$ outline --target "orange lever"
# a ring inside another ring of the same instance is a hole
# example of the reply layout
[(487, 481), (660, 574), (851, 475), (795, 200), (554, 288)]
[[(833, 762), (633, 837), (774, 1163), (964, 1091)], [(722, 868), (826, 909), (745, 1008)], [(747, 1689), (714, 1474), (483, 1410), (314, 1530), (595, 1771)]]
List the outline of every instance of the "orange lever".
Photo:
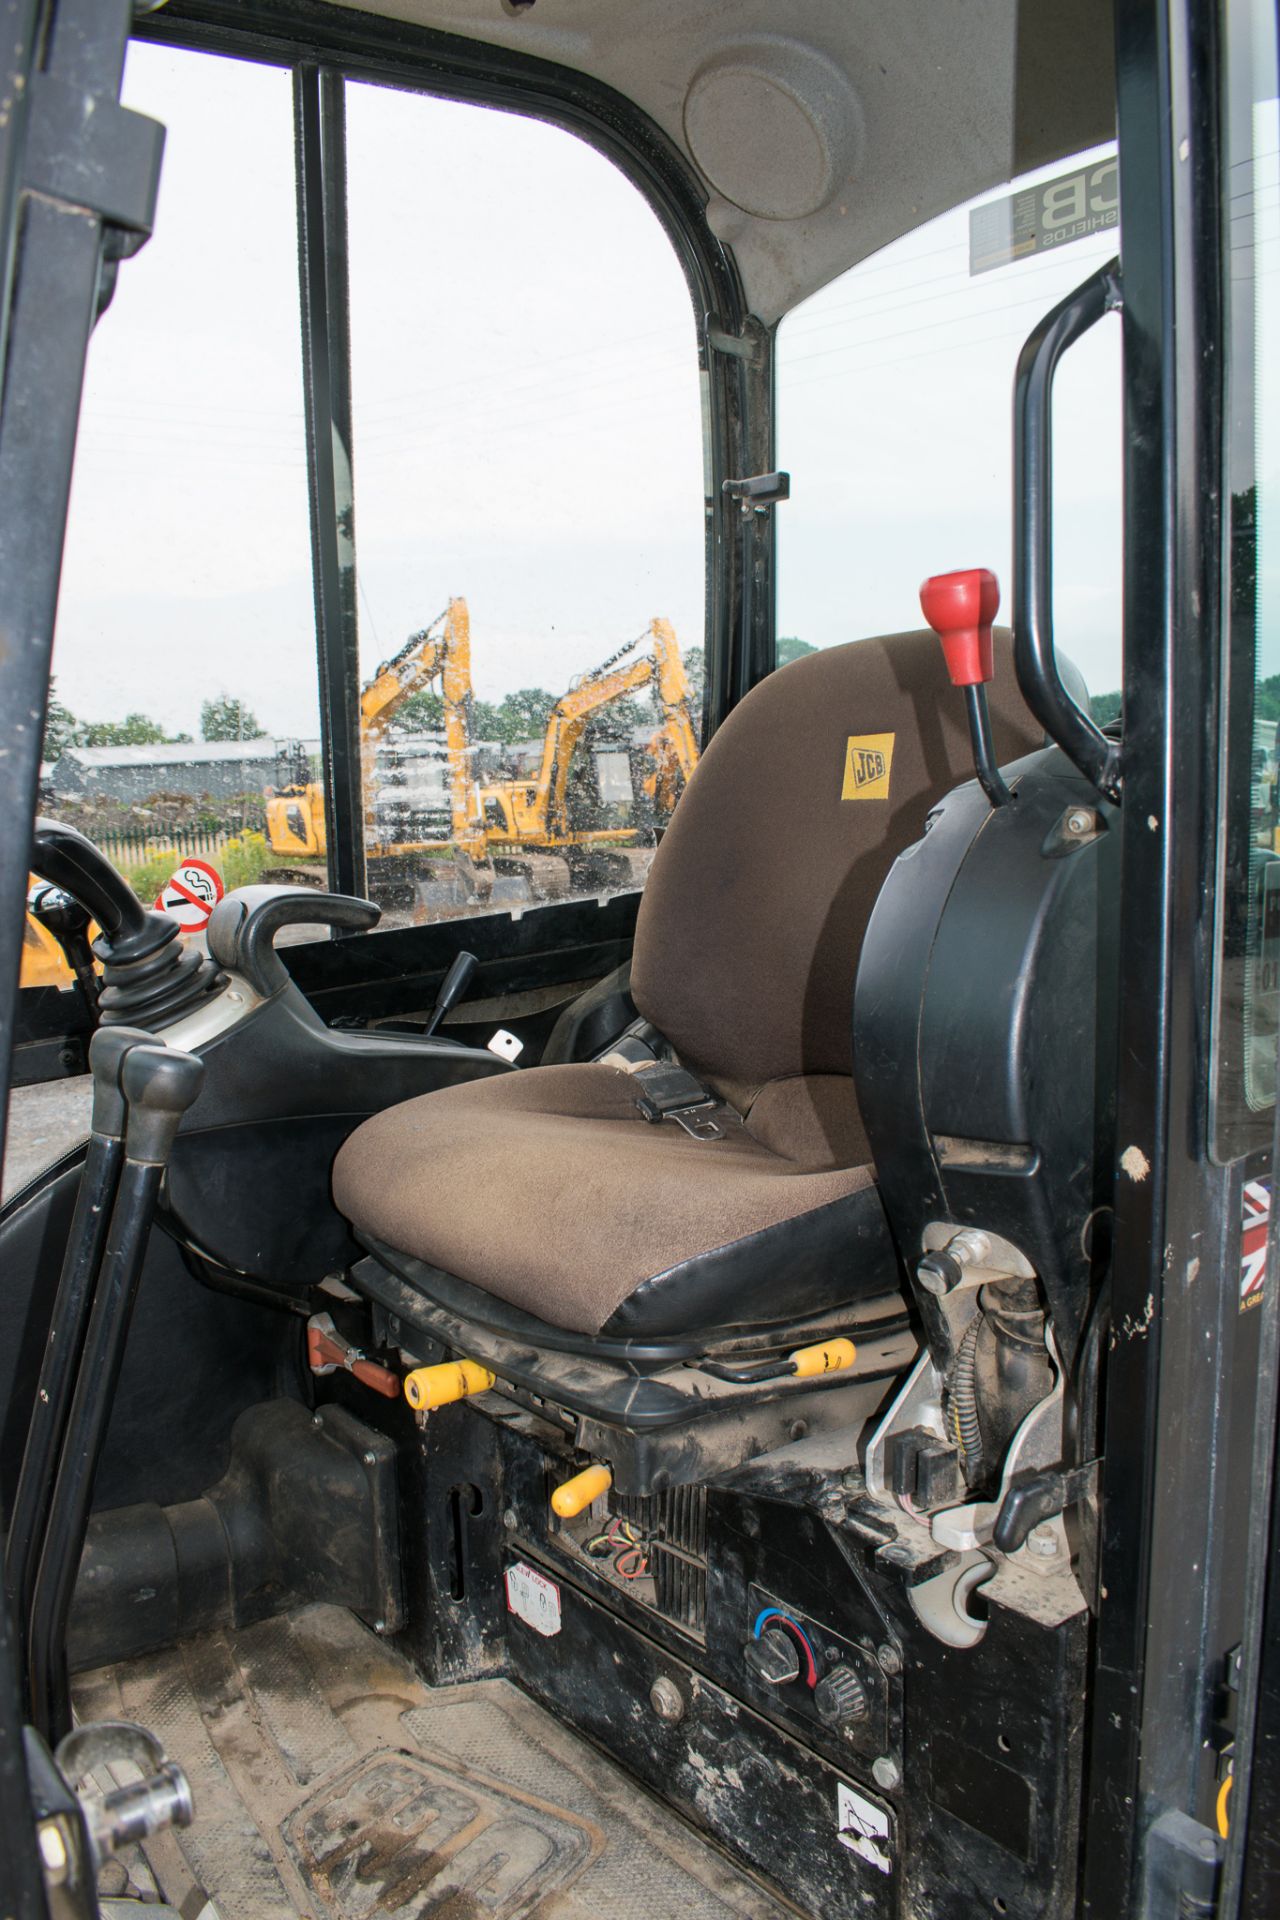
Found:
[(339, 1369), (346, 1370), (371, 1389), (388, 1398), (399, 1398), (400, 1384), (398, 1375), (386, 1368), (365, 1358), (362, 1351), (349, 1343), (337, 1332), (330, 1314), (312, 1316), (307, 1325), (307, 1356), (310, 1370), (317, 1374), (326, 1374)]

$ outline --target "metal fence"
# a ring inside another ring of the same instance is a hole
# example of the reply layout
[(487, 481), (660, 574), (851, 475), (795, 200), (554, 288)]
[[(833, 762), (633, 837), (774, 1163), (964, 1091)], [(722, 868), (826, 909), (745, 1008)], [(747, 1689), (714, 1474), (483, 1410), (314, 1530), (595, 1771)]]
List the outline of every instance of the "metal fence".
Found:
[(144, 831), (96, 834), (94, 838), (113, 866), (122, 872), (166, 853), (210, 858), (216, 855), (227, 842), (244, 829), (236, 828), (206, 830), (176, 828), (171, 830)]

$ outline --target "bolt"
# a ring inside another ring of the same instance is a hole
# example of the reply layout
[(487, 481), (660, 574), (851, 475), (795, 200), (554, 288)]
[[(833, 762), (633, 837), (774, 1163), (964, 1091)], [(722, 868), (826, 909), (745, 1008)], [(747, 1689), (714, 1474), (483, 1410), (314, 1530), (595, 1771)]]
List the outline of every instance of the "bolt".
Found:
[(69, 1869), (69, 1860), (64, 1839), (59, 1827), (52, 1821), (47, 1821), (39, 1827), (39, 1844), (44, 1870), (51, 1885), (61, 1885), (65, 1882)]
[(1058, 1536), (1050, 1524), (1041, 1524), (1032, 1528), (1028, 1536), (1027, 1543), (1029, 1552), (1035, 1556), (1046, 1558), (1055, 1556), (1059, 1550)]
[(379, 1618), (374, 1621), (373, 1625), (373, 1629), (376, 1634), (383, 1635), (388, 1631), (385, 1619)]
[(674, 1681), (664, 1675), (655, 1680), (650, 1690), (649, 1697), (651, 1705), (658, 1718), (669, 1724), (674, 1724), (682, 1718), (686, 1706), (680, 1689)]
[(879, 1756), (873, 1761), (872, 1774), (875, 1781), (879, 1786), (887, 1791), (892, 1790), (898, 1786), (901, 1776), (896, 1762), (889, 1756)]
[(792, 1422), (789, 1428), (790, 1439), (794, 1442), (802, 1440), (808, 1432), (808, 1423), (801, 1418)]
[(891, 1644), (886, 1643), (877, 1648), (877, 1659), (881, 1669), (886, 1675), (893, 1676), (899, 1674), (902, 1670), (902, 1658), (898, 1649)]
[(1095, 817), (1091, 811), (1081, 809), (1072, 811), (1067, 817), (1066, 826), (1069, 832), (1079, 835), (1087, 834), (1093, 830), (1095, 823)]
[(320, 1427), (322, 1423), (320, 1413), (315, 1413), (312, 1418), (312, 1423), (313, 1427)]
[(509, 1507), (504, 1512), (502, 1516), (502, 1525), (508, 1531), (515, 1531), (518, 1526), (518, 1516), (515, 1510)]
[(362, 1455), (363, 1463), (370, 1468), (377, 1464), (377, 1457), (374, 1451), (370, 1450), (366, 1450)]

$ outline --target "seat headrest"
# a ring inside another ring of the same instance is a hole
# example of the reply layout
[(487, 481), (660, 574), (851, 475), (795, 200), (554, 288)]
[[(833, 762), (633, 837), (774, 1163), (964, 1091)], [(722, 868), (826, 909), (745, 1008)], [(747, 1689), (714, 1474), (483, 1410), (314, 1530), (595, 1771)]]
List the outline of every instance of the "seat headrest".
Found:
[[(963, 697), (950, 685), (938, 639), (930, 631), (853, 642), (806, 656), (769, 676), (736, 706), (706, 748), (653, 861), (638, 920), (631, 981), (635, 1005), (671, 1041), (688, 1067), (722, 1083), (749, 1088), (798, 1073), (850, 1073), (852, 989), (864, 930), (883, 880), (900, 851), (920, 837), (927, 813), (954, 786), (974, 776)], [(1040, 746), (1044, 738), (1016, 689), (1009, 633), (996, 631), (996, 675), (989, 692), (996, 757), (1005, 764)]]

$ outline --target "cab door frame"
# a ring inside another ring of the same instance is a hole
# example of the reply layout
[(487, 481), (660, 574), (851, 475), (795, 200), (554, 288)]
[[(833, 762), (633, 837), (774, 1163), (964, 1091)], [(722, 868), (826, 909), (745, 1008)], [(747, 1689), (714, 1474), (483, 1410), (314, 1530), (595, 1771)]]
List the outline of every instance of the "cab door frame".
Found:
[[(1228, 246), (1223, 200), (1223, 8), (1181, 0), (1133, 0), (1117, 8), (1117, 77), (1126, 382), (1123, 866), (1114, 1238), (1106, 1396), (1100, 1577), (1083, 1821), (1082, 1913), (1098, 1916), (1216, 1910), (1223, 1850), (1214, 1824), (1221, 1700), (1242, 1634), (1246, 1554), (1268, 1551), (1268, 1491), (1249, 1489), (1255, 1398), (1271, 1390), (1256, 1338), (1275, 1323), (1275, 1288), (1244, 1331), (1240, 1309), (1241, 1190), (1245, 1173), (1270, 1166), (1270, 1156), (1225, 1167), (1211, 1161), (1209, 1091), (1213, 972), (1211, 924), (1221, 818), (1224, 547), (1222, 488)], [(1231, 1868), (1230, 1912), (1240, 1891)]]

